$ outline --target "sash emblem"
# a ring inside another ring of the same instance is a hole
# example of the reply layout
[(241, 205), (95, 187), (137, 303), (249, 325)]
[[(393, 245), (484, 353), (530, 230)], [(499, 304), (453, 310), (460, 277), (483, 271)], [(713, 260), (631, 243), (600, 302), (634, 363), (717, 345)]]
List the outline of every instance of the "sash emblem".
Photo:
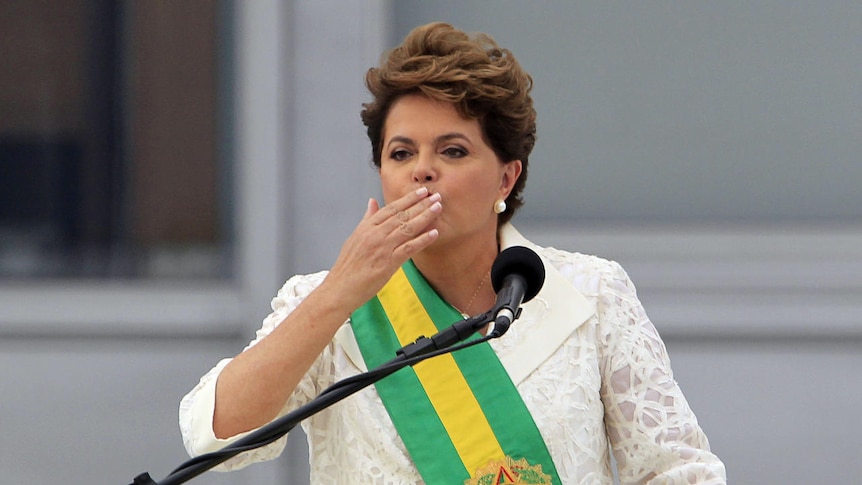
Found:
[(477, 470), (474, 477), (465, 481), (463, 485), (514, 485), (519, 484), (542, 485), (552, 485), (552, 480), (551, 476), (542, 472), (542, 468), (540, 464), (531, 466), (524, 457), (516, 461), (508, 455), (504, 459), (491, 461), (485, 466)]

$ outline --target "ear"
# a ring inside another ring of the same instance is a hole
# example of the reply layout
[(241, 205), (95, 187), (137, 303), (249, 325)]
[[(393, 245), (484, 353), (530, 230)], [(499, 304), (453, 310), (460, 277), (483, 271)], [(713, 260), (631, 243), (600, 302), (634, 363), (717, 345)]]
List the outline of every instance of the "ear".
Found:
[(504, 164), (502, 173), (501, 182), (499, 189), (500, 198), (504, 200), (507, 198), (521, 174), (522, 170), (522, 164), (521, 160), (513, 160)]

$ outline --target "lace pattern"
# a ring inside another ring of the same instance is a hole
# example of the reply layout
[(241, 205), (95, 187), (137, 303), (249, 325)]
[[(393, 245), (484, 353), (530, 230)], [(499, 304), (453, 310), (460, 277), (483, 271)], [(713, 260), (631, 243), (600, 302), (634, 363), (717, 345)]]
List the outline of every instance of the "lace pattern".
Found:
[[(564, 484), (613, 484), (609, 450), (614, 454), (621, 483), (654, 484), (725, 484), (724, 464), (709, 449), (708, 441), (673, 377), (665, 347), (639, 301), (633, 284), (619, 264), (591, 256), (545, 248), (540, 253), (598, 309), (594, 317), (576, 329), (547, 360), (517, 386), (550, 450)], [(374, 388), (368, 388), (302, 423), (310, 445), (311, 483), (348, 483), (391, 484), (422, 483)], [(196, 420), (212, 420), (212, 408), (203, 398), (228, 360), (224, 360), (202, 378), (180, 404), (180, 425), (186, 449), (193, 455), (216, 449), (226, 443), (198, 430), (202, 428), (191, 424)], [(341, 347), (333, 343), (320, 355), (285, 406), (284, 413), (306, 403), (333, 382), (360, 372)], [(325, 272), (291, 278), (273, 300), (273, 313), (266, 318), (252, 345), (270, 333), (324, 278)], [(537, 311), (527, 313), (501, 338), (490, 342), (498, 356), (517, 351), (519, 339), (541, 320), (550, 303), (544, 301)], [(237, 469), (255, 462), (278, 457), (284, 446), (284, 440), (234, 458), (218, 467), (223, 470)]]

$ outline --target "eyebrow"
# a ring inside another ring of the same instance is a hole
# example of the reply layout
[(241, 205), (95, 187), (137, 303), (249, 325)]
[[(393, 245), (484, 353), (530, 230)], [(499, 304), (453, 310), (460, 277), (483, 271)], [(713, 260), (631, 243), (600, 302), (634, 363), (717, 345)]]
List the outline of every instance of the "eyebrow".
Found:
[[(467, 142), (472, 144), (472, 141), (465, 135), (459, 132), (451, 132), (438, 136), (435, 140), (436, 143), (445, 142), (455, 139), (461, 139)], [(408, 137), (404, 136), (393, 136), (389, 141), (386, 146), (389, 146), (393, 143), (403, 143), (411, 145), (415, 144), (414, 140)]]

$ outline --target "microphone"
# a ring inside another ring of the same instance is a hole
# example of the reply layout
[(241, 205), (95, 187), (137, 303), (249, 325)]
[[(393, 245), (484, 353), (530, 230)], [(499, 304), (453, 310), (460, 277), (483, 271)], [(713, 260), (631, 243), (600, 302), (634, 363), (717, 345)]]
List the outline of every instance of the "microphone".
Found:
[(502, 251), (494, 261), (491, 271), (491, 281), (497, 297), (494, 307), (487, 313), (456, 322), (451, 326), (430, 337), (422, 336), (414, 342), (403, 347), (396, 352), (401, 360), (408, 359), (446, 348), (465, 340), (489, 322), (494, 323), (487, 338), (495, 338), (504, 334), (512, 323), (520, 314), (520, 305), (536, 296), (544, 283), (545, 275), (544, 266), (538, 255), (530, 249), (520, 246), (513, 246)]
[(507, 331), (512, 322), (520, 316), (520, 305), (530, 300), (537, 295), (543, 285), (545, 277), (544, 263), (534, 251), (522, 246), (514, 246), (506, 249), (500, 253), (492, 265), (491, 274), (492, 285), (497, 295), (497, 300), (492, 311), (494, 318), (491, 334), (498, 337)]

